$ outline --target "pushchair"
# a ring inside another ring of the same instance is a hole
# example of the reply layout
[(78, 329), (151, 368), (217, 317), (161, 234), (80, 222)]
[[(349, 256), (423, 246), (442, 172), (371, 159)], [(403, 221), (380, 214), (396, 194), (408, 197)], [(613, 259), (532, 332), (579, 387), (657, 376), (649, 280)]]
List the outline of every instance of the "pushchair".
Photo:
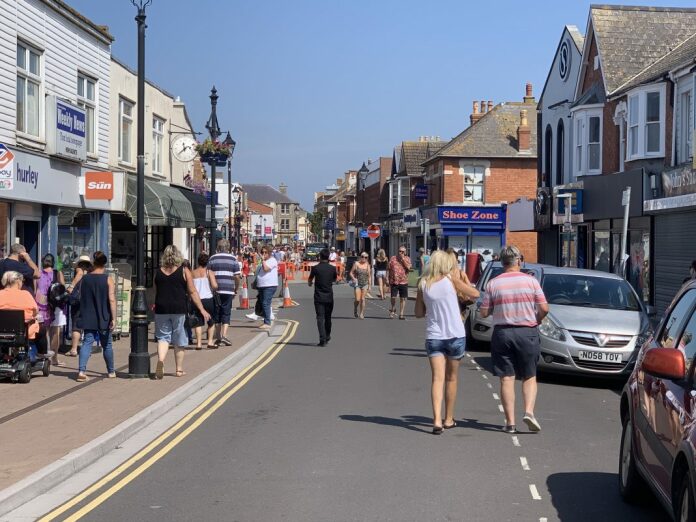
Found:
[(36, 349), (27, 337), (28, 324), (25, 323), (24, 312), (20, 310), (0, 310), (0, 377), (9, 377), (12, 382), (29, 383), (33, 373), (41, 372), (46, 378), (50, 373), (50, 359), (37, 356)]

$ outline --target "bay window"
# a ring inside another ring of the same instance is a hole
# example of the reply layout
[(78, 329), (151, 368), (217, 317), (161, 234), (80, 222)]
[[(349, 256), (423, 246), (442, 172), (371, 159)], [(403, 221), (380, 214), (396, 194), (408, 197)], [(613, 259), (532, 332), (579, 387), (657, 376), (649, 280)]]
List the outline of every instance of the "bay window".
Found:
[(16, 62), (17, 69), (16, 100), (16, 130), (37, 137), (41, 137), (41, 121), (43, 102), (43, 97), (41, 92), (42, 80), (42, 69), (41, 65), (42, 53), (36, 49), (22, 42), (18, 40)]
[(406, 209), (410, 207), (410, 180), (407, 178), (400, 181), (400, 207), (399, 211), (402, 212)]
[(628, 120), (629, 124), (628, 139), (628, 148), (627, 161), (650, 157), (660, 157), (665, 155), (665, 85), (643, 87), (631, 91), (628, 95)]
[(602, 138), (603, 134), (602, 125), (603, 121), (602, 114), (602, 107), (594, 107), (577, 110), (573, 113), (574, 125), (574, 143), (575, 143), (574, 154), (575, 176), (583, 175), (600, 174), (602, 169)]
[[(693, 155), (692, 140), (694, 129), (694, 112), (692, 92), (692, 88), (679, 89), (678, 106), (675, 112), (677, 119), (677, 123), (676, 127), (677, 133), (677, 153), (676, 164), (689, 162)], [(689, 84), (693, 84), (690, 79)]]

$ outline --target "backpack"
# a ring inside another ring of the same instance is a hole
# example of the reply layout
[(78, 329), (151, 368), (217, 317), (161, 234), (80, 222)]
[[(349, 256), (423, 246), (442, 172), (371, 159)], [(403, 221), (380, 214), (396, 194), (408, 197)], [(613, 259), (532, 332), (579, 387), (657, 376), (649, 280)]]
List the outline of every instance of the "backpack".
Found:
[(58, 282), (54, 282), (51, 286), (48, 293), (48, 301), (49, 305), (54, 309), (63, 307), (68, 301), (69, 295), (67, 292), (65, 285)]

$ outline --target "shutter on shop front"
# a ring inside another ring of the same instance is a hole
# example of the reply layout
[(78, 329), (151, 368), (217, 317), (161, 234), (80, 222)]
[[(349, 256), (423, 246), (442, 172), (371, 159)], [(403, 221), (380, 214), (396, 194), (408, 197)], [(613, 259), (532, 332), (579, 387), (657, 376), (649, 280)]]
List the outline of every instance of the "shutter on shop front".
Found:
[(666, 309), (681, 286), (684, 279), (689, 276), (689, 268), (691, 263), (696, 257), (696, 212), (659, 215), (655, 217), (654, 273), (655, 305), (660, 315)]

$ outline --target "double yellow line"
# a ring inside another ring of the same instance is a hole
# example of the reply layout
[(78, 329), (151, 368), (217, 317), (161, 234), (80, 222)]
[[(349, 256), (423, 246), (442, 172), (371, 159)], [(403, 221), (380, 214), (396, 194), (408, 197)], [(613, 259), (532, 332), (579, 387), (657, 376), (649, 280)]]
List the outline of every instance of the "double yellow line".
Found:
[[(109, 484), (120, 479), (79, 509), (63, 520), (70, 521), (77, 521), (100, 505), (139, 476), (167, 454), (204, 422), (228, 400), (252, 379), (255, 375), (275, 358), (295, 334), (299, 325), (297, 321), (289, 320), (285, 331), (279, 340), (273, 344), (253, 362), (173, 426), (129, 459), (98, 481), (64, 504), (42, 517), (39, 522), (48, 522), (56, 519), (102, 489)], [(184, 430), (180, 429), (194, 419)], [(175, 434), (165, 445), (161, 445)], [(142, 460), (149, 455), (148, 459)], [(137, 467), (132, 467), (137, 463)]]

